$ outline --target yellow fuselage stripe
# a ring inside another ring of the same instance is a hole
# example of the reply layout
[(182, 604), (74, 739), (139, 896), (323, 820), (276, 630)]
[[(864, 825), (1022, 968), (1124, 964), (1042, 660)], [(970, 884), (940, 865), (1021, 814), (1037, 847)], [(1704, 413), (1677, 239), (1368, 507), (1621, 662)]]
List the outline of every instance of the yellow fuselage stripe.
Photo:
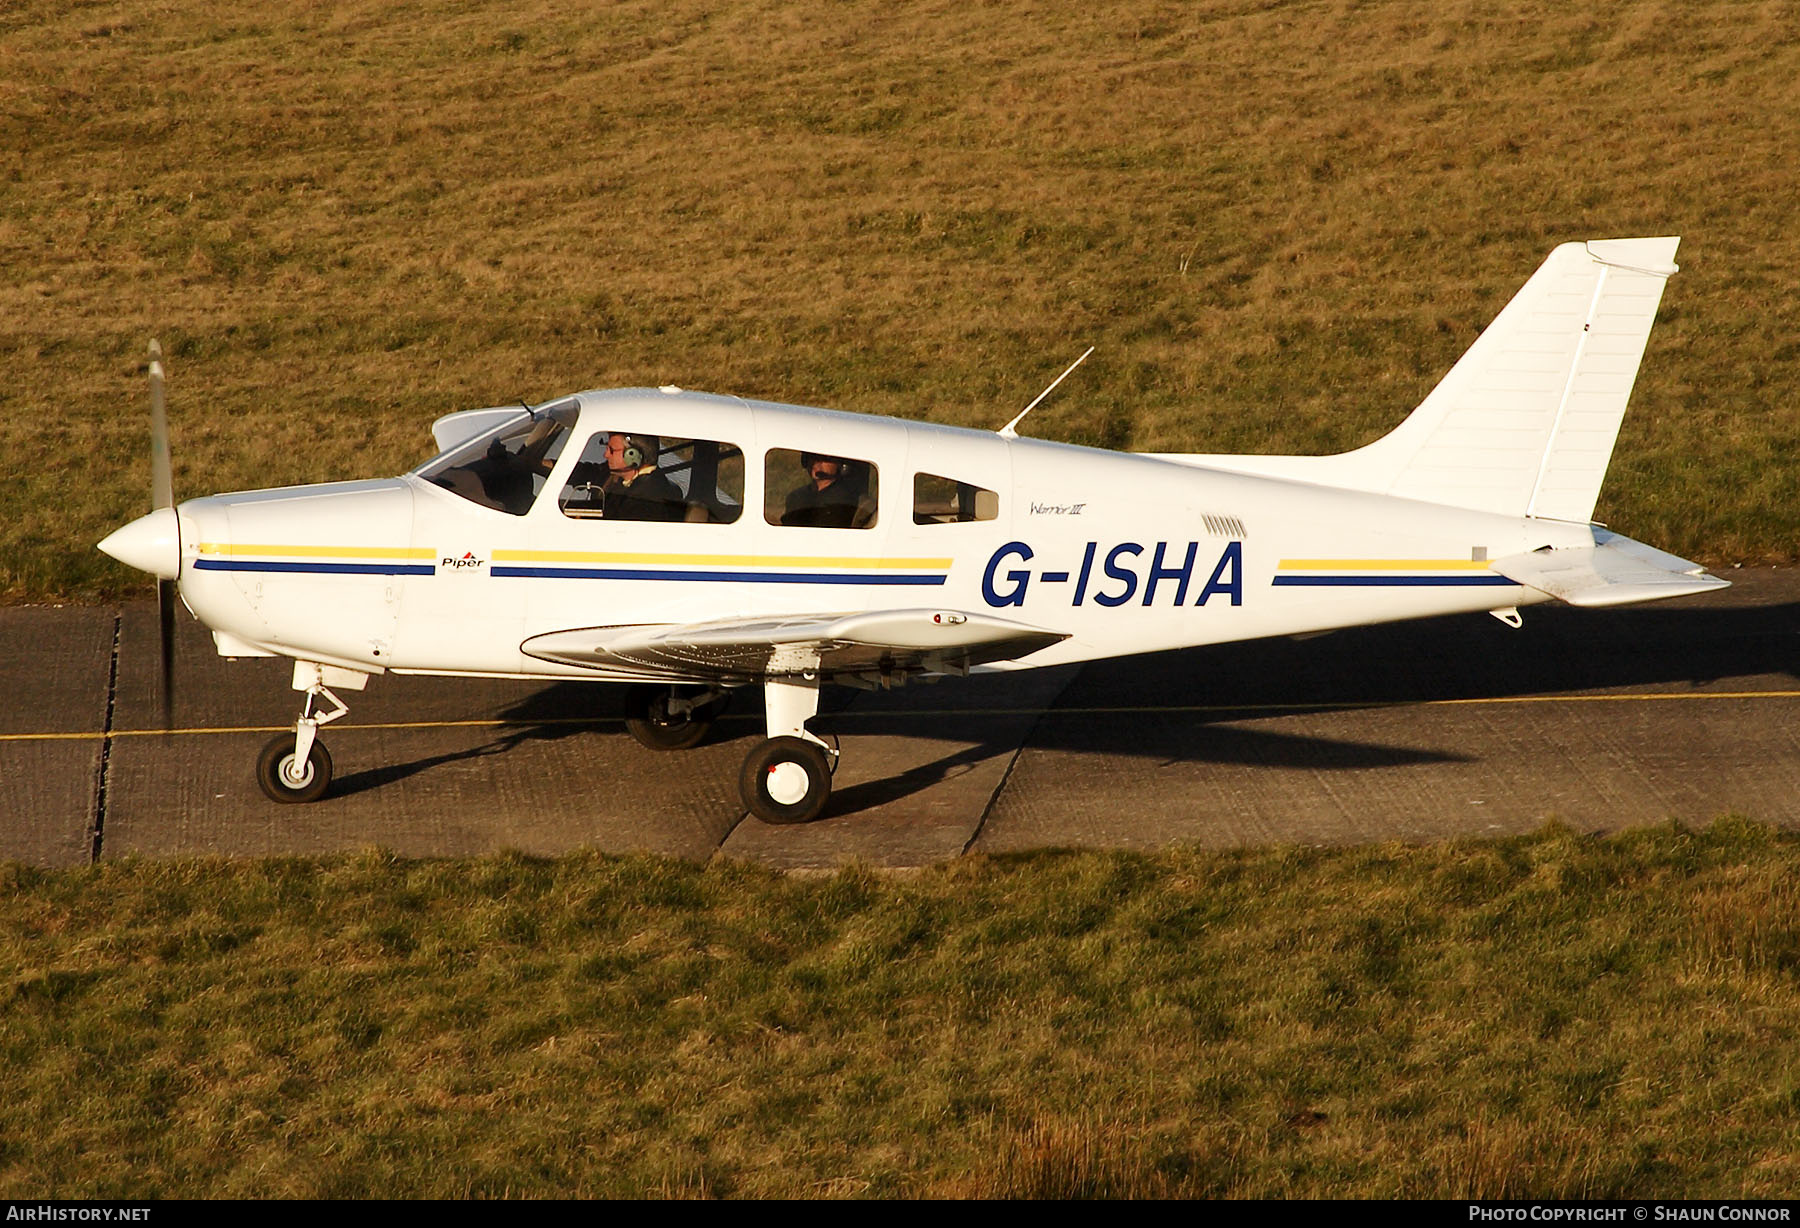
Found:
[(762, 567), (868, 569), (948, 569), (954, 561), (949, 558), (853, 558), (818, 556), (728, 555), (572, 551), (495, 549), (492, 556), (495, 561), (514, 562), (577, 563), (680, 566), (691, 565)]
[(1489, 570), (1489, 564), (1486, 560), (1451, 559), (1282, 559), (1278, 568), (1286, 570), (1356, 570), (1360, 571), (1419, 570)]
[(297, 557), (380, 559), (400, 558), (417, 559), (431, 559), (437, 556), (432, 549), (404, 547), (305, 545), (201, 542), (197, 546), (198, 553), (205, 555)]
[[(955, 560), (948, 558), (677, 554), (654, 552), (610, 552), (496, 549), (491, 555), (495, 561), (645, 565), (698, 565), (762, 567), (869, 569), (949, 569)], [(292, 557), (378, 559), (434, 559), (438, 553), (431, 548), (364, 546), (201, 542), (196, 549), (202, 555), (240, 557)]]

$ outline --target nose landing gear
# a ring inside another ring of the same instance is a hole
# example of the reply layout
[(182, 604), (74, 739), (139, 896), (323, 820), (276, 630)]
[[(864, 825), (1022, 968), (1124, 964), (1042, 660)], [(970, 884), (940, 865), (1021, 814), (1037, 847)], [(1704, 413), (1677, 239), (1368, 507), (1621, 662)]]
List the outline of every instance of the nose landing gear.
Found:
[[(292, 735), (280, 734), (267, 743), (258, 757), (257, 782), (266, 796), (279, 803), (308, 803), (318, 800), (328, 790), (332, 777), (332, 760), (324, 745), (317, 740), (318, 727), (345, 716), (348, 707), (316, 677), (306, 689), (306, 699)], [(331, 709), (319, 711), (321, 699), (329, 702)]]
[(280, 803), (307, 803), (319, 799), (329, 786), (332, 775), (332, 761), (324, 745), (314, 740), (303, 761), (300, 757), (295, 736), (281, 733), (266, 744), (259, 756), (256, 769), (259, 786), (267, 797)]

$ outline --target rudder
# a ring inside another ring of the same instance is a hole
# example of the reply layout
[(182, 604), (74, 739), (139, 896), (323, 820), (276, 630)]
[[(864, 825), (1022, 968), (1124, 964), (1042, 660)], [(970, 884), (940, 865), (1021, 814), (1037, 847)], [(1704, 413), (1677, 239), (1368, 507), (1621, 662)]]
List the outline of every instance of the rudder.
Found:
[(1412, 414), (1387, 435), (1357, 450), (1329, 456), (1152, 454), (1179, 463), (1391, 495), (1512, 516), (1532, 516), (1583, 523), (1590, 521), (1667, 278), (1673, 274), (1678, 237), (1597, 240), (1562, 244), (1553, 252)]
[(1592, 514), (1667, 278), (1673, 274), (1677, 237), (1588, 241), (1559, 246), (1410, 417), (1389, 435), (1342, 458), (1364, 468), (1384, 493), (1497, 513), (1587, 522)]

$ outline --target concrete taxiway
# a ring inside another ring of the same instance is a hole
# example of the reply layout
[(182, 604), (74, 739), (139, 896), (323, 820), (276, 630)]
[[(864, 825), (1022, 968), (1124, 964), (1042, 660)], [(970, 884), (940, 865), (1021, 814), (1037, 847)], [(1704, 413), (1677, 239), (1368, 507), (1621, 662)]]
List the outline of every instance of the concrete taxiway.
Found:
[(285, 661), (221, 661), (199, 627), (182, 616), (170, 731), (160, 726), (154, 607), (0, 609), (0, 679), (13, 701), (0, 710), (0, 778), (9, 796), (0, 825), (0, 859), (69, 866), (120, 856), (311, 854), (377, 845), (407, 856), (452, 856), (508, 848), (545, 855), (582, 847), (693, 858), (736, 857), (786, 868), (931, 865), (963, 854), (1069, 846), (1130, 848), (1437, 839), (1528, 831), (1553, 818), (1587, 831), (1674, 820), (1699, 825), (1729, 812), (1800, 828), (1800, 569), (1729, 571), (1734, 588), (1700, 598), (1610, 611), (1533, 607), (1520, 631), (1480, 616), (1350, 630), (1302, 641), (1266, 641), (917, 686), (882, 694), (831, 690), (813, 729), (840, 742), (844, 755), (826, 817), (802, 827), (773, 827), (745, 817), (734, 788), (739, 762), (761, 734), (759, 704), (745, 694), (702, 747), (666, 755), (643, 750), (622, 730), (618, 687), (420, 678), (378, 678), (323, 735), (337, 766), (332, 792), (311, 807), (272, 804), (253, 782), (256, 752), (298, 712)]

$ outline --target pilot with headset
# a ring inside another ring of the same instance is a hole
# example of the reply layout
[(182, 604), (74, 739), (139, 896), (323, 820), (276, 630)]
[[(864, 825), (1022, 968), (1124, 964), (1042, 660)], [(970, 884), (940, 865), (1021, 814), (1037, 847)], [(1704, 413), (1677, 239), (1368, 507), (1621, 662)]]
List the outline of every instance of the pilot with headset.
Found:
[(609, 519), (673, 522), (684, 519), (685, 504), (678, 488), (658, 467), (659, 441), (656, 437), (615, 432), (608, 437), (606, 453), (607, 477), (604, 487), (604, 516)]
[(585, 459), (577, 467), (571, 478), (571, 487), (598, 488), (601, 514), (607, 519), (672, 522), (685, 519), (686, 505), (679, 488), (658, 467), (659, 440), (654, 436), (613, 432), (606, 436), (604, 476), (599, 472), (600, 466)]

